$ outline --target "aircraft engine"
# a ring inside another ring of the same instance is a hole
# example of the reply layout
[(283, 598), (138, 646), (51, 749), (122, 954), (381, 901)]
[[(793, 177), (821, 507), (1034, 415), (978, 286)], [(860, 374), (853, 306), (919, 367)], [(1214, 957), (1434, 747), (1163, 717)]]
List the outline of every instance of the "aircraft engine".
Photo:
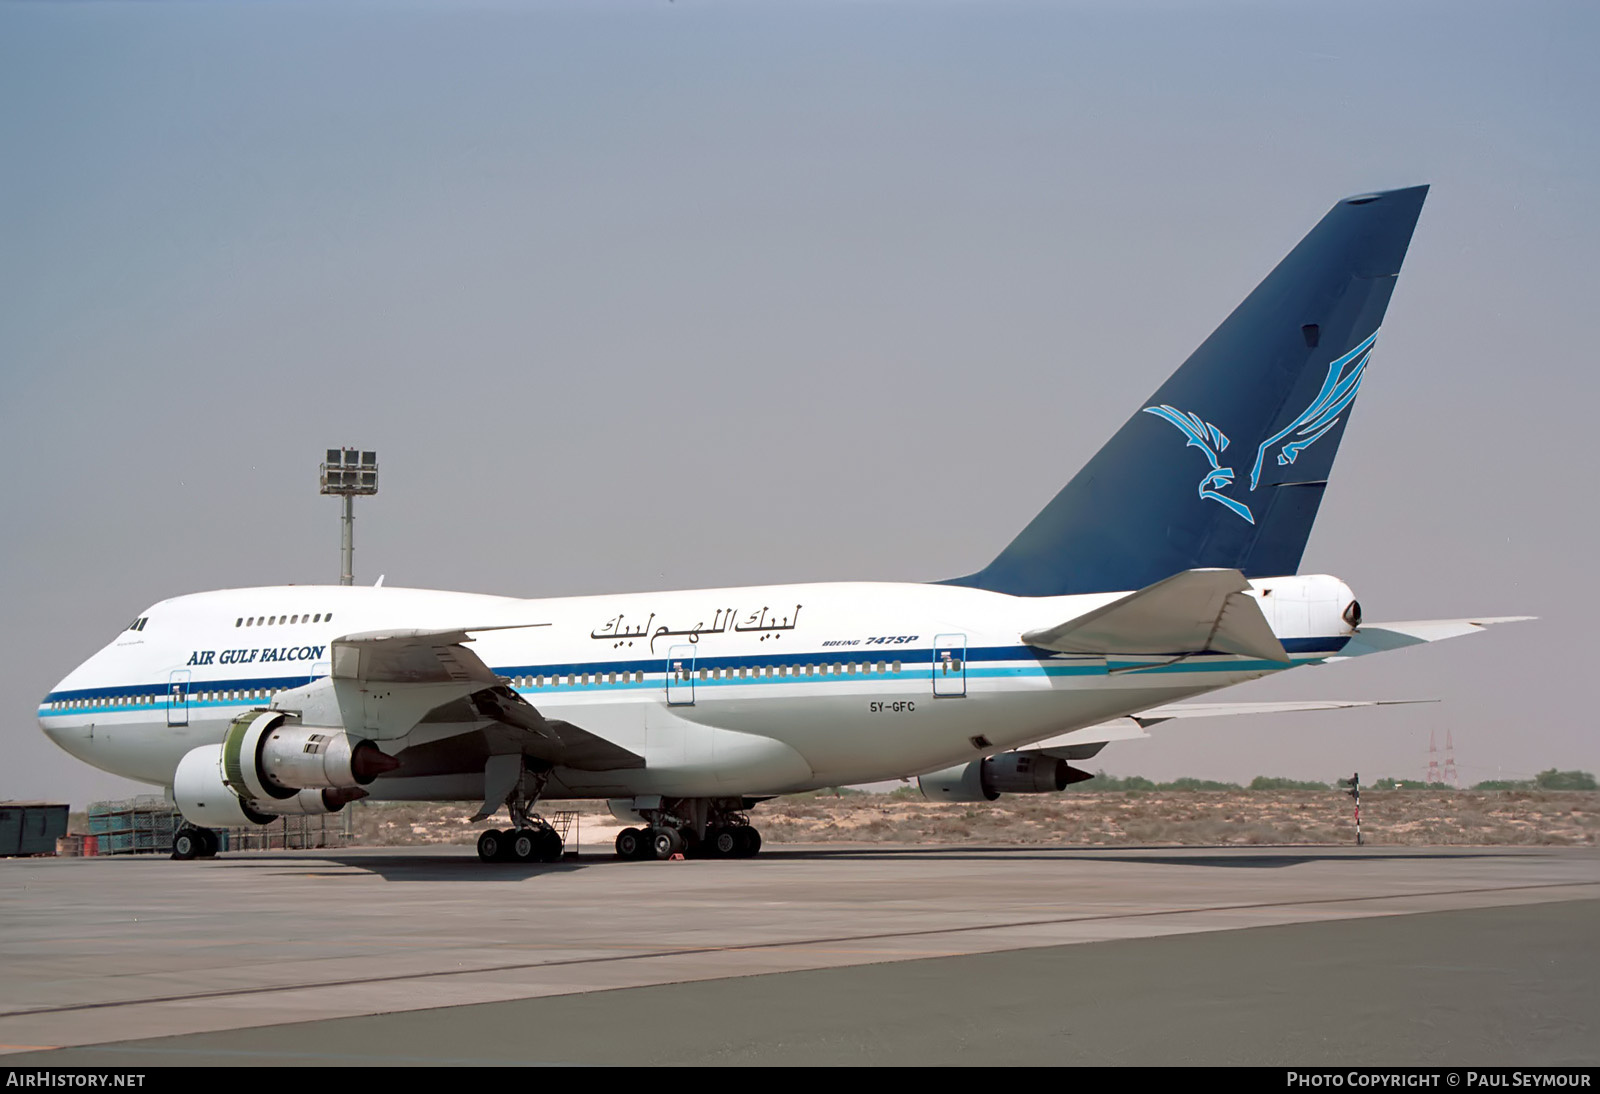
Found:
[(367, 796), (367, 792), (359, 788), (304, 789), (292, 792), (287, 797), (256, 800), (240, 795), (224, 775), (224, 745), (214, 744), (191, 749), (180, 761), (174, 777), (173, 798), (186, 820), (201, 827), (232, 827), (250, 824), (262, 825), (284, 815), (319, 815), (338, 811), (347, 803)]
[(368, 740), (353, 740), (342, 729), (302, 726), (296, 717), (277, 711), (255, 710), (235, 718), (222, 744), (196, 747), (181, 759), (174, 780), (174, 799), (189, 822), (208, 827), (266, 823), (281, 815), (317, 815), (337, 811), (350, 801), (368, 796), (361, 787), (400, 764)]
[(921, 792), (928, 800), (970, 802), (995, 800), (1003, 793), (1040, 793), (1060, 791), (1070, 784), (1092, 778), (1089, 774), (1072, 767), (1064, 761), (1041, 753), (1010, 752), (921, 776), (918, 781)]
[(222, 745), (225, 779), (244, 797), (259, 801), (292, 799), (300, 790), (352, 788), (369, 784), (379, 775), (400, 765), (369, 740), (352, 740), (343, 729), (303, 726), (296, 717), (277, 711), (251, 711), (235, 719)]

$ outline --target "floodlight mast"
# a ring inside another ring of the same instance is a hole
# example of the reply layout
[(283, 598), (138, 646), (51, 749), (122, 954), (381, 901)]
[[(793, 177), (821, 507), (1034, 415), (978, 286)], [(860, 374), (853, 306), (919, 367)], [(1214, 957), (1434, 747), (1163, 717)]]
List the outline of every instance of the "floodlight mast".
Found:
[(341, 537), (342, 570), (339, 584), (348, 586), (353, 584), (353, 498), (358, 495), (373, 495), (377, 493), (378, 471), (375, 451), (348, 448), (326, 449), (326, 459), (320, 468), (320, 492), (325, 495), (339, 496), (342, 500)]

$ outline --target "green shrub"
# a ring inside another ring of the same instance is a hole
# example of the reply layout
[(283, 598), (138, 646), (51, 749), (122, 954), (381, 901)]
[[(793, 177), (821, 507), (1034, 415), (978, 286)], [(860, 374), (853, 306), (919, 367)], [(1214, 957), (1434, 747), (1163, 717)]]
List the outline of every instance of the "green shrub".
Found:
[(1247, 789), (1254, 790), (1279, 791), (1288, 790), (1300, 791), (1323, 790), (1331, 789), (1328, 783), (1313, 781), (1302, 781), (1281, 777), (1256, 776), (1249, 785)]
[(1534, 779), (1537, 788), (1548, 790), (1596, 790), (1597, 786), (1595, 777), (1592, 773), (1581, 771), (1558, 771), (1553, 768), (1540, 772)]

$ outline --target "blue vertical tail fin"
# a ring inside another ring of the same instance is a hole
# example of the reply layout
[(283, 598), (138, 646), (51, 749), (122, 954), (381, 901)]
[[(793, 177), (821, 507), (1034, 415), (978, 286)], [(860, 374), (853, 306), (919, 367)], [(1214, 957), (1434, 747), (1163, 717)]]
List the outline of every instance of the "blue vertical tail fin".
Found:
[(1420, 186), (1349, 198), (1336, 205), (1009, 545), (983, 571), (947, 582), (1017, 595), (1037, 596), (1141, 589), (1183, 570), (1211, 567), (1237, 569), (1252, 577), (1296, 573), (1428, 187)]

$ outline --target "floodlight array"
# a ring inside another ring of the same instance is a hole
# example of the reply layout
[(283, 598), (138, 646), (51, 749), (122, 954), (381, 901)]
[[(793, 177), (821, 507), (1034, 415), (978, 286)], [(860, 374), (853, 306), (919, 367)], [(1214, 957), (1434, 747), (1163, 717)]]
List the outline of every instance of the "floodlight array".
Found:
[(376, 494), (378, 489), (378, 472), (376, 452), (347, 448), (331, 448), (326, 450), (326, 460), (320, 467), (320, 492), (325, 495), (355, 496)]

